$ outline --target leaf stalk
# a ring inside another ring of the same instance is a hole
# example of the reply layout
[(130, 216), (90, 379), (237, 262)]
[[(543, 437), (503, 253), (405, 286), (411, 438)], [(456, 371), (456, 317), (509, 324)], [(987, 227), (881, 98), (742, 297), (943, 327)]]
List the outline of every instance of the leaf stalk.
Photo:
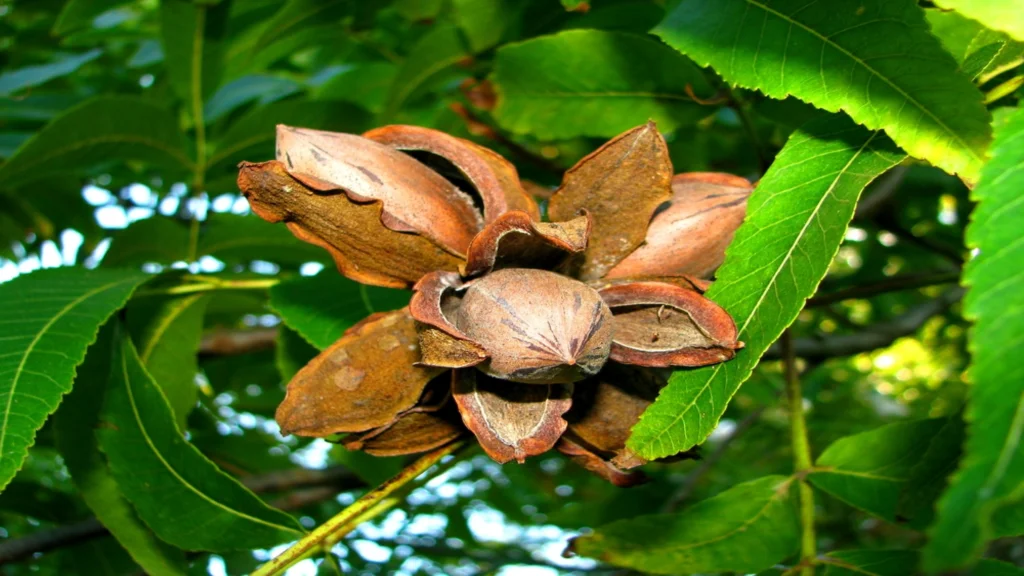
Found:
[(782, 341), (785, 369), (786, 390), (789, 408), (790, 423), (794, 461), (794, 472), (798, 482), (801, 533), (800, 574), (804, 576), (813, 576), (814, 572), (813, 562), (816, 557), (816, 548), (814, 502), (812, 490), (806, 479), (807, 473), (812, 469), (811, 452), (804, 412), (802, 391), (795, 359), (791, 328), (783, 332)]

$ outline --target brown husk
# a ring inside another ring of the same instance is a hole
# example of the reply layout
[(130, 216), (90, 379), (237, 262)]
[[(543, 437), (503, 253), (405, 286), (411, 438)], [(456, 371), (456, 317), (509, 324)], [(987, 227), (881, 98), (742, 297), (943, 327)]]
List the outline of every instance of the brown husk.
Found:
[(586, 249), (590, 232), (590, 218), (585, 215), (564, 222), (542, 223), (523, 211), (512, 211), (504, 214), (486, 226), (471, 242), (463, 275), (474, 276), (500, 268), (518, 267), (557, 270), (571, 254), (582, 252)]

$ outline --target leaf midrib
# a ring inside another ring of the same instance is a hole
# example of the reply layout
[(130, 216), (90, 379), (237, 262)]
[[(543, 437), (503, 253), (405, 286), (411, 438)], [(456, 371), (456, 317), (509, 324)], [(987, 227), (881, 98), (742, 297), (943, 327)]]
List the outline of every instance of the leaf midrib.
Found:
[(298, 534), (302, 533), (293, 528), (273, 523), (247, 514), (227, 506), (213, 499), (195, 487), (180, 475), (166, 460), (153, 442), (143, 422), (133, 393), (128, 371), (128, 355), (125, 350), (126, 346), (123, 342), (121, 354), (121, 370), (133, 416), (143, 438), (153, 454), (171, 475), (190, 491), (209, 503), (235, 516), (272, 528)]
[(812, 28), (755, 0), (743, 0), (749, 4), (777, 17), (791, 25), (795, 25), (819, 39), (823, 44), (831, 47), (848, 57), (874, 76), (896, 91), (908, 102), (925, 114), (939, 126), (978, 162), (983, 162), (981, 158), (972, 147), (967, 144), (960, 135), (953, 130), (927, 108), (890, 80), (865, 62), (838, 44), (832, 41)]
[(61, 318), (82, 302), (99, 293), (118, 285), (136, 280), (136, 278), (127, 278), (98, 287), (82, 295), (68, 303), (52, 317), (43, 326), (35, 335), (24, 353), (14, 374), (3, 415), (3, 420), (0, 424), (0, 455), (4, 454), (6, 435), (8, 428), (9, 417), (12, 411), (13, 401), (15, 394), (27, 361), (44, 334)]
[[(751, 311), (737, 331), (738, 336), (743, 334), (758, 311), (765, 298), (781, 272), (791, 260), (792, 255), (807, 231), (811, 222), (816, 219), (826, 199), (832, 195), (839, 181), (879, 133), (875, 131), (866, 140), (841, 170), (837, 172), (834, 180), (815, 206), (796, 239), (792, 244), (770, 280), (765, 287)], [(716, 365), (704, 384), (694, 397), (692, 401), (682, 408), (669, 424), (663, 428), (655, 437), (644, 443), (645, 447), (661, 440), (665, 435), (667, 430), (673, 427), (691, 410), (717, 377), (719, 372), (728, 364), (722, 363)]]

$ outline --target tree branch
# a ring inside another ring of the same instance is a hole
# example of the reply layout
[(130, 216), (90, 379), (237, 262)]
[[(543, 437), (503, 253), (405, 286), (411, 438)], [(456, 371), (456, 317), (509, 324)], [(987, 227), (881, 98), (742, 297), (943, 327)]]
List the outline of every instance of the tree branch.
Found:
[[(857, 333), (794, 339), (794, 352), (797, 357), (809, 360), (822, 360), (830, 358), (848, 356), (887, 347), (900, 338), (914, 334), (929, 319), (946, 311), (952, 305), (961, 299), (965, 291), (959, 287), (950, 290), (934, 299), (919, 305), (905, 313), (887, 321), (872, 325)], [(765, 354), (764, 359), (780, 359), (782, 355), (781, 345), (777, 342)]]
[[(275, 501), (271, 504), (283, 510), (296, 510), (314, 503), (325, 501), (342, 492), (364, 487), (365, 483), (345, 467), (337, 466), (321, 470), (297, 469), (278, 471), (242, 478), (241, 482), (256, 493), (294, 492)], [(73, 524), (63, 525), (33, 533), (26, 536), (0, 543), (0, 565), (24, 560), (37, 553), (43, 553), (64, 547), (76, 545), (109, 534), (108, 530), (94, 517)]]
[(806, 307), (810, 308), (828, 305), (849, 299), (868, 298), (881, 294), (957, 282), (960, 276), (960, 271), (942, 271), (896, 276), (876, 283), (850, 287), (817, 295), (808, 300)]
[(206, 335), (202, 339), (199, 350), (201, 356), (239, 355), (273, 348), (276, 344), (276, 339), (278, 331), (276, 328), (261, 328), (249, 330), (218, 330)]

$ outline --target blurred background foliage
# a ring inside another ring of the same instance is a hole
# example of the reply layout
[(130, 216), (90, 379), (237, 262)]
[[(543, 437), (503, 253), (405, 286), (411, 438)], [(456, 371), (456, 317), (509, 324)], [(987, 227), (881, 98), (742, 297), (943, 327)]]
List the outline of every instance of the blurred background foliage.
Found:
[[(389, 123), (418, 124), (475, 140), (504, 154), (541, 193), (559, 184), (562, 171), (610, 137), (652, 115), (634, 105), (582, 106), (512, 98), (561, 74), (565, 87), (603, 73), (611, 85), (635, 75), (653, 83), (648, 89), (692, 90), (700, 102), (656, 103), (677, 171), (723, 171), (758, 180), (793, 129), (820, 112), (796, 100), (776, 101), (726, 84), (673, 52), (679, 61), (658, 60), (659, 43), (641, 36), (662, 19), (672, 3), (655, 0), (596, 0), (592, 3), (546, 0), (273, 0), (207, 1), (201, 84), (187, 74), (195, 22), (170, 0), (25, 0), (0, 4), (0, 158), (6, 159), (42, 128), (85, 106), (94, 126), (82, 120), (54, 137), (50, 151), (86, 140), (75, 130), (103, 138), (103, 114), (148, 126), (167, 121), (187, 134), (180, 158), (149, 157), (130, 142), (114, 143), (87, 157), (72, 150), (25, 178), (10, 170), (0, 184), (0, 281), (46, 266), (140, 266), (149, 272), (222, 273), (257, 280), (315, 276), (332, 295), (357, 293), (326, 264), (325, 254), (248, 215), (234, 182), (237, 161), (271, 159), (275, 123), (351, 132)], [(624, 573), (593, 561), (559, 556), (569, 536), (615, 519), (684, 507), (744, 481), (792, 470), (789, 425), (782, 403), (782, 371), (776, 351), (741, 389), (697, 460), (647, 466), (654, 481), (637, 489), (619, 490), (552, 455), (499, 467), (474, 449), (445, 472), (417, 487), (396, 510), (365, 524), (333, 548), (341, 570), (367, 574), (531, 574)], [(871, 186), (819, 293), (827, 298), (803, 311), (793, 329), (796, 339), (825, 343), (878, 330), (870, 345), (801, 359), (811, 444), (817, 455), (833, 440), (890, 422), (956, 415), (965, 401), (966, 327), (956, 303), (938, 306), (908, 325), (906, 316), (942, 296), (964, 261), (963, 231), (972, 206), (961, 181), (921, 162), (906, 161)], [(403, 464), (352, 453), (321, 441), (279, 436), (272, 417), (284, 383), (317, 350), (278, 321), (263, 290), (229, 290), (204, 297), (200, 331), (184, 334), (198, 349), (197, 364), (180, 366), (195, 377), (197, 402), (187, 417), (188, 439), (224, 470), (246, 481), (283, 473), (291, 483), (256, 491), (314, 527)], [(91, 513), (75, 492), (47, 424), (32, 447), (27, 464), (0, 498), (0, 543), (75, 525), (88, 532)], [(820, 550), (916, 547), (925, 535), (905, 524), (881, 521), (822, 493), (817, 497)], [(132, 562), (116, 542), (92, 526), (93, 533), (4, 566), (6, 574), (133, 573)], [(577, 29), (631, 34), (623, 42), (649, 43), (650, 58), (616, 62), (580, 52), (551, 70), (522, 68), (538, 54), (570, 53)], [(223, 555), (189, 554), (192, 573), (245, 574), (268, 557), (269, 550)], [(991, 556), (1024, 563), (1024, 543), (1007, 539), (992, 544)], [(301, 563), (295, 573), (334, 573), (332, 563), (318, 558)], [(343, 301), (354, 320), (366, 313), (362, 297)], [(562, 40), (551, 47), (519, 43), (543, 36)], [(308, 482), (295, 482), (296, 469), (311, 469)], [(905, 289), (869, 291), (888, 282)], [(994, 76), (987, 87), (1000, 86), (1008, 76)]]

